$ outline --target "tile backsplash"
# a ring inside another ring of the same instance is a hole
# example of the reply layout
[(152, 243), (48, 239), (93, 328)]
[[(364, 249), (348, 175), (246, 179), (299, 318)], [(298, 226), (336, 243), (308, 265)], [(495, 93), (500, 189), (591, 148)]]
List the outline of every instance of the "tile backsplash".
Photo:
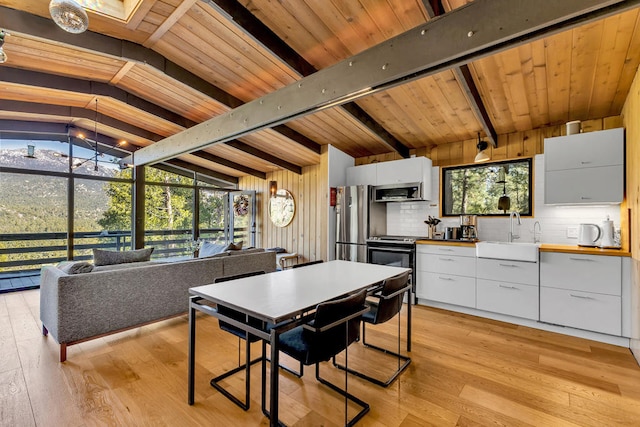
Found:
[[(576, 227), (581, 223), (593, 223), (599, 225), (609, 216), (617, 230), (620, 226), (620, 209), (618, 205), (576, 207), (578, 206), (552, 206), (544, 204), (544, 155), (537, 155), (534, 159), (534, 217), (522, 218), (522, 225), (514, 227), (514, 232), (520, 235), (519, 242), (533, 242), (534, 238), (533, 229), (536, 221), (540, 223), (541, 229), (540, 239), (542, 243), (549, 243), (573, 245), (577, 244), (577, 238), (571, 238), (567, 236), (569, 227)], [(432, 171), (432, 201), (392, 203), (387, 203), (387, 234), (392, 235), (427, 236), (427, 227), (424, 221), (430, 216), (439, 217), (439, 189), (440, 167), (434, 167)], [(506, 241), (508, 237), (509, 225), (509, 218), (478, 217), (478, 232), (480, 240)], [(459, 217), (445, 217), (437, 227), (437, 231), (443, 231), (445, 227), (459, 226)]]

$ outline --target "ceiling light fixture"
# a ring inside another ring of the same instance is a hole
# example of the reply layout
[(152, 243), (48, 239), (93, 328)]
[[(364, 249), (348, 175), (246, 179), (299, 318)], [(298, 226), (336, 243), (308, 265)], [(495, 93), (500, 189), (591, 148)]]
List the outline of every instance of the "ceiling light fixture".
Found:
[(3, 29), (0, 32), (0, 64), (7, 62), (8, 58), (6, 54), (3, 49), (4, 41), (5, 37), (10, 34), (6, 33)]
[(78, 34), (87, 30), (88, 26), (88, 15), (82, 6), (73, 0), (51, 0), (49, 7), (50, 14), (55, 23), (61, 28), (69, 33)]
[(474, 163), (478, 163), (485, 162), (490, 160), (490, 156), (484, 151), (488, 148), (488, 144), (487, 142), (480, 139), (480, 134), (478, 131), (478, 141), (477, 146), (476, 146), (479, 151), (478, 152), (474, 159)]

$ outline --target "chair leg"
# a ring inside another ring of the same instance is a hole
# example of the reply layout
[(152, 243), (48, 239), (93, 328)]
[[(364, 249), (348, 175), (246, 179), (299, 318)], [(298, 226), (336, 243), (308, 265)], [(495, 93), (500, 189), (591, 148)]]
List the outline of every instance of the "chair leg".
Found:
[[(345, 426), (352, 426), (356, 424), (362, 417), (368, 413), (370, 409), (370, 405), (352, 394), (348, 392), (348, 388), (344, 390), (332, 383), (321, 377), (320, 376), (319, 364), (317, 362), (316, 367), (316, 378), (320, 383), (325, 385), (356, 404), (362, 408), (349, 422), (345, 422)], [(346, 371), (351, 372), (347, 367)], [(345, 415), (346, 418), (346, 412)]]
[[(251, 344), (249, 340), (245, 340), (246, 344), (246, 358), (245, 363), (229, 371), (210, 380), (210, 385), (221, 393), (239, 407), (246, 411), (250, 408), (250, 366), (263, 360), (263, 356), (251, 360), (250, 351), (250, 346)], [(245, 401), (243, 402), (220, 385), (217, 383), (228, 377), (243, 370), (245, 370)]]
[[(408, 367), (411, 362), (411, 358), (407, 356), (400, 354), (400, 333), (398, 333), (398, 352), (391, 351), (371, 344), (366, 343), (366, 331), (365, 324), (363, 321), (362, 340), (362, 344), (366, 347), (394, 356), (398, 358), (398, 367), (389, 378), (384, 381), (355, 370), (349, 369), (344, 365), (339, 364), (334, 356), (332, 360), (333, 365), (338, 369), (345, 370), (353, 375), (366, 380), (383, 387), (387, 387), (392, 384), (399, 375)], [(398, 322), (400, 327), (400, 319), (398, 315)]]

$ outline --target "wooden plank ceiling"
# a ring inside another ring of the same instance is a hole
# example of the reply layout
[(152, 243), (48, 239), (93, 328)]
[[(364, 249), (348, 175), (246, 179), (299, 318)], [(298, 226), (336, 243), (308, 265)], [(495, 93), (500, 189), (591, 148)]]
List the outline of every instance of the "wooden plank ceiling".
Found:
[[(2, 0), (0, 8), (0, 28), (10, 33), (3, 47), (10, 60), (0, 66), (0, 120), (63, 123), (92, 129), (96, 100), (100, 103), (99, 132), (116, 140), (124, 138), (138, 146), (146, 146), (293, 83), (316, 70), (320, 70), (466, 4), (469, 0), (285, 0), (142, 0), (128, 21), (89, 11), (90, 31), (79, 35), (66, 34), (51, 21), (46, 1)], [(319, 163), (321, 145), (331, 144), (354, 157), (400, 152), (475, 138), (478, 132), (504, 134), (572, 121), (619, 115), (640, 60), (639, 9), (635, 9), (468, 63), (469, 78), (465, 82), (459, 69), (451, 69), (359, 100), (354, 104), (331, 108), (228, 143), (211, 146), (200, 152), (182, 156), (180, 160), (233, 177), (264, 174), (279, 169), (288, 169), (300, 173), (302, 167)], [(470, 84), (480, 95), (474, 103), (467, 91)], [(487, 120), (481, 122), (478, 111), (484, 109)]]

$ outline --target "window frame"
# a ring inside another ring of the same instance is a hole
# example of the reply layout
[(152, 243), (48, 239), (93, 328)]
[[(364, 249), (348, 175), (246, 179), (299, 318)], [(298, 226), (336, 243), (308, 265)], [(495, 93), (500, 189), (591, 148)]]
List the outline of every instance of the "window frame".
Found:
[(533, 217), (534, 213), (534, 193), (533, 195), (534, 187), (533, 181), (534, 179), (534, 164), (533, 157), (523, 157), (504, 160), (481, 163), (474, 163), (461, 165), (441, 167), (441, 172), (440, 177), (441, 181), (440, 204), (440, 213), (441, 217), (456, 217), (462, 215), (475, 215), (483, 217), (508, 217), (510, 212), (502, 213), (491, 213), (487, 214), (477, 213), (456, 213), (447, 214), (446, 204), (445, 203), (446, 197), (445, 193), (447, 186), (445, 181), (445, 177), (448, 171), (479, 168), (484, 168), (511, 164), (516, 163), (527, 163), (529, 168), (528, 197), (529, 212), (519, 212), (520, 216), (525, 217)]

